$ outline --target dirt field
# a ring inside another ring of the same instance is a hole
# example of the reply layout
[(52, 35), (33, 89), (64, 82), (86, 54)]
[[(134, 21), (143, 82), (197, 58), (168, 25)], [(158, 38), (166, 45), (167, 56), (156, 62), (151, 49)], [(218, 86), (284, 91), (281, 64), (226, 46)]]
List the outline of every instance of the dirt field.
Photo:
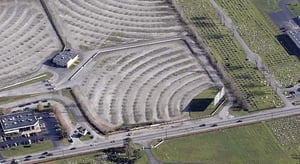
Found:
[(193, 97), (202, 91), (212, 86), (212, 83), (204, 70), (192, 55), (184, 43), (180, 41), (175, 41), (164, 43), (108, 53), (100, 54), (85, 68), (85, 72), (81, 72), (77, 79), (81, 80), (80, 84), (82, 92), (90, 103), (90, 110), (105, 122), (114, 126), (125, 124), (129, 124), (158, 121), (163, 121), (181, 118), (186, 114), (183, 111)]
[(24, 77), (38, 70), (43, 62), (45, 61), (46, 57), (54, 51), (59, 49), (60, 46), (55, 34), (38, 0), (28, 0), (24, 1), (22, 0), (10, 1), (1, 1), (0, 6), (0, 54), (0, 80), (3, 86), (4, 82), (9, 82), (19, 78)]
[(125, 43), (143, 40), (173, 36), (183, 31), (183, 28), (177, 16), (171, 7), (163, 0), (145, 0), (143, 1), (129, 0), (124, 1), (122, 0), (56, 0), (46, 0), (48, 8), (53, 16), (63, 36), (69, 46), (75, 49), (88, 50), (97, 49), (101, 47), (117, 45), (121, 43)]

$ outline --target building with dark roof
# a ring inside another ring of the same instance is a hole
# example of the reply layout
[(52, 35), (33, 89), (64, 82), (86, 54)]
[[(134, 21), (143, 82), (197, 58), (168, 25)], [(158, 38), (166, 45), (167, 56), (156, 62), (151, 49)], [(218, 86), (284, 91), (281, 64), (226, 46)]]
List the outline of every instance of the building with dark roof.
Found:
[(299, 50), (300, 48), (300, 29), (297, 29), (293, 30), (288, 30), (286, 33), (293, 42), (297, 47)]
[(56, 64), (57, 66), (64, 67), (68, 68), (76, 62), (79, 58), (78, 54), (75, 54), (74, 52), (66, 50), (65, 50), (61, 52), (55, 56), (52, 60), (52, 62)]
[(4, 115), (0, 116), (0, 123), (4, 134), (19, 133), (24, 133), (22, 132), (29, 133), (36, 132), (39, 130), (40, 130), (38, 118), (37, 120), (36, 117), (32, 111), (27, 111), (29, 112), (25, 112), (13, 113), (8, 115)]

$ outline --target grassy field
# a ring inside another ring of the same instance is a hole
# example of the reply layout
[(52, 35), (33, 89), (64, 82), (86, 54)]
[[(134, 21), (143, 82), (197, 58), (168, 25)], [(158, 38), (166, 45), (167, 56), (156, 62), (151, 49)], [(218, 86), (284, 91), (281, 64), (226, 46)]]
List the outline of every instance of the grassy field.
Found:
[(33, 153), (47, 150), (51, 150), (53, 148), (53, 144), (52, 141), (48, 140), (43, 142), (35, 144), (31, 144), (31, 146), (29, 147), (25, 147), (21, 145), (13, 148), (9, 148), (5, 150), (0, 151), (1, 155), (5, 156), (6, 157), (10, 157), (24, 155)]
[(202, 92), (193, 99), (190, 104), (190, 117), (192, 118), (196, 118), (208, 116), (212, 113), (215, 108), (214, 109), (213, 102), (214, 98), (218, 91), (218, 89), (216, 88), (210, 88)]
[(300, 116), (297, 116), (293, 117), (285, 118), (269, 121), (268, 124), (271, 128), (274, 133), (280, 144), (284, 146), (285, 148), (291, 155), (296, 154), (297, 154), (297, 156), (300, 160), (300, 127)]
[(38, 94), (29, 94), (31, 95), (26, 95), (14, 96), (0, 97), (0, 104), (5, 104), (9, 103), (23, 99), (34, 97), (40, 95)]
[(79, 139), (82, 141), (87, 141), (91, 139), (91, 135), (84, 135), (86, 136), (81, 136)]
[(295, 85), (299, 79), (300, 75), (300, 68), (299, 59), (294, 55), (289, 55), (276, 38), (278, 34), (278, 30), (275, 30), (273, 26), (274, 26), (269, 17), (264, 16), (252, 2), (248, 0), (232, 0), (228, 1), (216, 0), (216, 1), (228, 14), (233, 20), (236, 26), (238, 31), (248, 45), (251, 49), (251, 50), (260, 55), (263, 61), (268, 68), (268, 70), (281, 85), (281, 87), (285, 87), (291, 84)]
[(287, 6), (292, 14), (295, 16), (300, 16), (300, 3), (298, 2), (290, 2), (292, 3), (288, 3)]
[(221, 24), (216, 16), (215, 12), (208, 0), (198, 1), (182, 0), (178, 0), (179, 7), (184, 15), (188, 20), (190, 24), (196, 28), (196, 32), (200, 35), (206, 45), (209, 47), (211, 55), (213, 55), (219, 65), (221, 65), (225, 70), (229, 77), (233, 79), (233, 84), (239, 88), (242, 93), (241, 97), (245, 100), (250, 111), (254, 111), (259, 110), (282, 106), (282, 102), (279, 97), (275, 94), (274, 90), (269, 86), (260, 71), (257, 70), (254, 64), (251, 63), (246, 60), (246, 54), (229, 31)]
[[(142, 150), (141, 153), (141, 158), (140, 158), (134, 162), (136, 163), (134, 164), (148, 164), (148, 158), (146, 153), (144, 153), (146, 152)], [(137, 149), (141, 149), (141, 146), (137, 144), (135, 144), (135, 148)]]
[(260, 123), (241, 127), (228, 129), (196, 135), (186, 137), (167, 140), (157, 148), (152, 150), (155, 156), (161, 161), (170, 163), (175, 162), (181, 163), (186, 162), (200, 162), (210, 164), (217, 164), (232, 163), (236, 164), (255, 163), (270, 163), (274, 164), (291, 163), (296, 163), (297, 160), (291, 158), (289, 153), (285, 149), (278, 141), (266, 123)]
[(251, 0), (256, 7), (263, 13), (267, 14), (271, 12), (275, 12), (280, 10), (279, 6), (278, 4), (280, 0)]

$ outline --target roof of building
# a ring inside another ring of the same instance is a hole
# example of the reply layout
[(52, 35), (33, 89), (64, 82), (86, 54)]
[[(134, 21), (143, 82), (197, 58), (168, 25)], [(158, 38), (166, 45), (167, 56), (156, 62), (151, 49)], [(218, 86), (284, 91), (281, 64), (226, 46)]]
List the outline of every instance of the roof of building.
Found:
[(64, 66), (63, 67), (67, 66), (68, 61), (70, 61), (70, 60), (75, 58), (78, 55), (74, 53), (71, 51), (66, 51), (68, 50), (64, 51), (61, 52), (52, 59), (52, 61), (56, 64), (60, 66)]
[(27, 111), (29, 112), (25, 112), (13, 113), (8, 115), (4, 115), (0, 116), (0, 121), (3, 131), (9, 131), (9, 130), (23, 127), (30, 126), (34, 125), (37, 121), (36, 117), (35, 117), (33, 112), (31, 111)]
[(291, 38), (298, 48), (300, 48), (300, 29), (295, 29), (297, 30), (291, 30), (287, 31), (287, 35)]

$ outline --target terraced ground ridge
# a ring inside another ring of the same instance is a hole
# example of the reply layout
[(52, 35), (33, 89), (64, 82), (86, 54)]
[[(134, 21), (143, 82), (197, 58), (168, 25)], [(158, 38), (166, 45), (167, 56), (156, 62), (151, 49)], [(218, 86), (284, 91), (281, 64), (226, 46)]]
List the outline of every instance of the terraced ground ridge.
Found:
[(183, 29), (176, 14), (164, 0), (146, 0), (142, 1), (136, 0), (68, 0), (46, 0), (48, 7), (52, 13), (64, 36), (69, 39), (67, 41), (71, 46), (72, 48), (84, 50), (97, 49), (100, 47), (116, 45), (121, 43), (125, 43), (143, 40), (173, 36), (183, 31)]
[(24, 1), (18, 0), (20, 1), (6, 1), (0, 4), (0, 52), (0, 79), (1, 83), (9, 82), (18, 78), (25, 77), (38, 70), (48, 55), (59, 48), (59, 43), (54, 32), (53, 31), (41, 6), (37, 0), (32, 0)]
[(182, 118), (185, 112), (183, 111), (194, 96), (198, 94), (202, 91), (212, 86), (211, 81), (204, 70), (190, 52), (183, 42), (178, 41), (137, 48), (121, 51), (116, 51), (109, 53), (99, 54), (95, 60), (90, 63), (88, 71), (79, 75), (82, 80), (80, 85), (82, 92), (86, 95), (91, 105), (91, 111), (100, 117), (98, 118), (111, 125), (116, 126), (124, 124), (131, 124), (158, 121), (165, 121)]

